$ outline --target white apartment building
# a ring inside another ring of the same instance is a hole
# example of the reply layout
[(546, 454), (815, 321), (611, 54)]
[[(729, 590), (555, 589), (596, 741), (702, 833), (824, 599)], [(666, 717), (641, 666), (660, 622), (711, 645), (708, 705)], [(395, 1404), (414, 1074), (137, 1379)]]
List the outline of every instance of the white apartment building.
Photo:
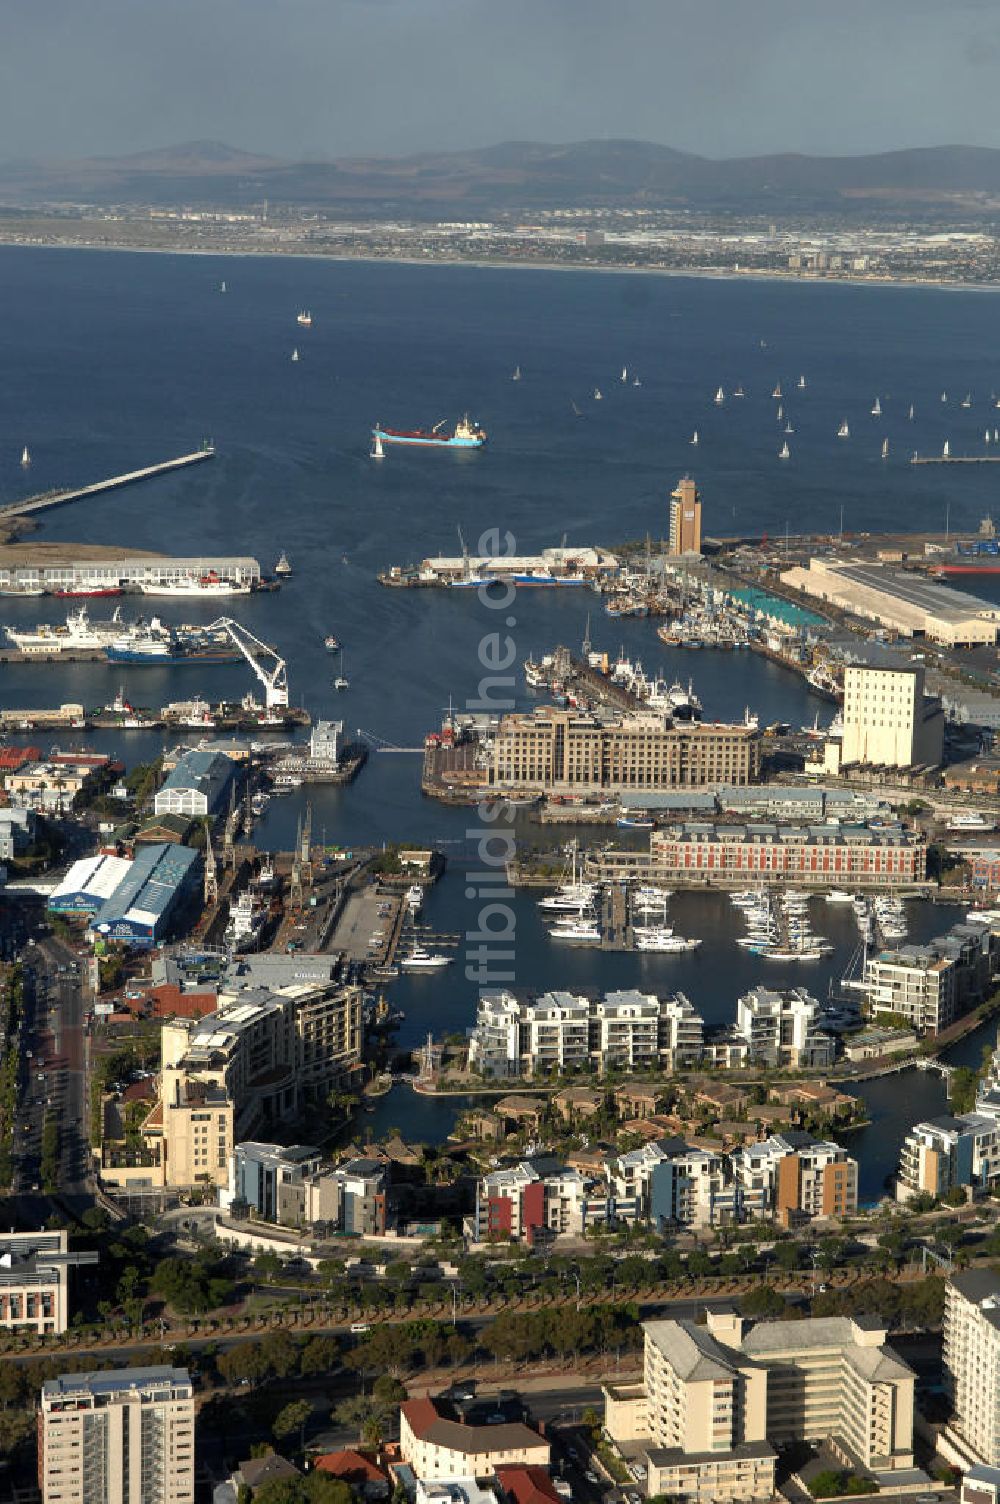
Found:
[(741, 997), (737, 1003), (735, 1035), (748, 1043), (751, 1059), (769, 1067), (790, 1066), (794, 1068), (825, 1069), (833, 1064), (835, 1056), (835, 1040), (820, 1028), (821, 1006), (803, 987), (778, 992), (759, 985)]
[(909, 668), (882, 668), (851, 665), (845, 671), (842, 754), (842, 762), (898, 767), (941, 764), (944, 718), (940, 701), (924, 696), (924, 666)]
[(560, 991), (547, 993), (524, 1007), (521, 1022), (521, 1049), (526, 1075), (552, 1071), (560, 1073), (586, 1067), (589, 1062), (591, 1003), (587, 998)]
[(657, 1061), (659, 1048), (660, 1004), (656, 997), (631, 989), (609, 993), (594, 1005), (595, 1038), (594, 1045), (601, 1069), (609, 1067), (630, 1069)]
[(617, 1158), (609, 1167), (616, 1215), (624, 1220), (650, 1222), (657, 1230), (672, 1226), (700, 1229), (713, 1226), (720, 1217), (727, 1198), (728, 1173), (725, 1156), (687, 1145), (681, 1138), (644, 1145)]
[(162, 1366), (66, 1375), (43, 1383), (40, 1408), (39, 1465), (43, 1504), (172, 1504), (194, 1504), (194, 1406), (192, 1385), (187, 1370)]
[(478, 1001), (475, 1026), (469, 1033), (469, 1066), (485, 1075), (502, 1078), (520, 1075), (521, 1066), (521, 1051), (520, 1040), (522, 1005), (515, 996), (505, 991), (481, 995)]
[(856, 1212), (858, 1203), (858, 1164), (843, 1147), (831, 1141), (816, 1140), (809, 1133), (787, 1130), (760, 1142), (746, 1145), (729, 1156), (729, 1163), (737, 1193), (734, 1199), (740, 1211), (773, 1218), (786, 1227), (817, 1218), (849, 1216)]
[(701, 1059), (704, 1048), (704, 1021), (685, 994), (678, 993), (674, 997), (662, 1000), (660, 1010), (660, 1035), (659, 1042), (661, 1066), (667, 1070), (674, 1070), (697, 1063)]
[(446, 1406), (429, 1397), (404, 1402), (400, 1408), (400, 1456), (418, 1477), (426, 1481), (472, 1476), (478, 1478), (492, 1476), (498, 1466), (540, 1466), (547, 1469), (550, 1459), (550, 1443), (525, 1423), (509, 1422), (492, 1425), (467, 1424), (449, 1416)]
[(904, 946), (897, 950), (879, 952), (868, 956), (865, 967), (864, 980), (869, 1010), (873, 1016), (890, 1014), (903, 1020), (920, 1034), (936, 1034), (947, 1028), (956, 1018), (957, 975), (954, 958), (940, 954), (932, 947)]
[(954, 1412), (946, 1434), (971, 1461), (1000, 1467), (1000, 1407), (996, 1401), (1000, 1390), (1000, 1277), (987, 1269), (971, 1269), (950, 1275), (946, 1286), (943, 1334), (943, 1352), (946, 1381)]
[(684, 1501), (768, 1499), (773, 1495), (775, 1456), (771, 1443), (818, 1442), (840, 1437), (865, 1467), (880, 1473), (912, 1467), (914, 1374), (885, 1343), (886, 1328), (873, 1318), (815, 1318), (797, 1323), (765, 1322), (751, 1325), (734, 1313), (709, 1311), (705, 1327), (684, 1320), (646, 1322), (643, 1384), (605, 1390), (605, 1425), (615, 1441), (646, 1443), (648, 1493), (665, 1493)]
[(907, 1134), (901, 1149), (895, 1189), (897, 1200), (904, 1201), (922, 1193), (941, 1198), (951, 1189), (962, 1186), (981, 1191), (1000, 1183), (1000, 1124), (995, 1113), (978, 1111), (954, 1116), (947, 1115), (915, 1124)]

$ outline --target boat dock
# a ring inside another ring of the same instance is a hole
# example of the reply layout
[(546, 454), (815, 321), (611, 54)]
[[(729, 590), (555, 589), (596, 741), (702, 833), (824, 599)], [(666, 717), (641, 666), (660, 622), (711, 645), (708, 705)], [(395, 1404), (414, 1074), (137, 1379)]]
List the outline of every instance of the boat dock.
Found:
[(215, 454), (214, 446), (207, 444), (197, 451), (77, 488), (51, 491), (0, 506), (0, 519), (29, 515), (139, 482), (213, 458)]

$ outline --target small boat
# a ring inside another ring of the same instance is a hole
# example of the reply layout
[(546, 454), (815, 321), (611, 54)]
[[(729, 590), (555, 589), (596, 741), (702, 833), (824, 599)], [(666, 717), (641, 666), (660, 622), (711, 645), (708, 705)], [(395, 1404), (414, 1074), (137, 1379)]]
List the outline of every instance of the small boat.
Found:
[(911, 404), (908, 411), (908, 420), (913, 422), (914, 418), (914, 406)]
[(776, 399), (781, 399), (782, 395), (781, 385), (779, 381), (775, 386), (772, 392), (772, 397)]
[(942, 403), (947, 403), (948, 399), (946, 391), (942, 391), (940, 399)]
[(303, 327), (309, 328), (312, 324), (312, 314), (307, 310), (301, 310), (297, 316), (297, 324)]
[(25, 468), (29, 467), (31, 463), (31, 457), (29, 449), (27, 445), (25, 445), (22, 450), (20, 462), (21, 466)]
[(849, 437), (849, 427), (846, 419), (842, 421), (836, 435), (840, 438), (845, 438)]
[(519, 382), (522, 378), (520, 366), (516, 365), (510, 379), (515, 382)]
[(871, 410), (872, 416), (881, 416), (882, 411), (879, 398), (877, 395)]
[(642, 383), (639, 377), (635, 376), (632, 381), (633, 388), (641, 387)]
[(971, 393), (967, 393), (965, 397), (962, 399), (961, 406), (963, 408), (968, 409), (972, 407), (972, 398)]
[(991, 441), (991, 434), (989, 429), (987, 428), (984, 433), (984, 442), (988, 445)]
[(889, 442), (887, 438), (883, 440), (881, 455), (882, 459), (888, 458), (889, 452)]
[(596, 402), (602, 400), (602, 393), (598, 387), (595, 387), (593, 393), (593, 398)]
[(627, 367), (623, 366), (620, 379), (622, 384), (627, 384), (628, 380), (628, 372)]
[(324, 639), (324, 646), (328, 652), (336, 652), (340, 650), (340, 645), (339, 641), (335, 635), (329, 634)]
[(1000, 429), (994, 428), (993, 433), (993, 442), (996, 443), (1000, 442)]
[(297, 348), (293, 348), (291, 356), (291, 360), (293, 363), (298, 362), (300, 358), (299, 353)]
[(790, 421), (785, 424), (784, 432), (786, 435), (790, 435), (794, 433), (794, 428)]
[(784, 412), (783, 405), (779, 403), (776, 416), (779, 421), (784, 417)]
[(699, 435), (697, 430), (694, 430), (692, 437), (690, 441), (691, 445), (696, 446), (699, 444)]
[(790, 458), (790, 450), (786, 440), (778, 454), (779, 459), (786, 460)]
[(733, 393), (734, 398), (745, 398), (745, 392), (742, 386), (738, 386)]
[(343, 669), (343, 649), (340, 647), (340, 668), (337, 677), (335, 678), (333, 687), (338, 691), (343, 691), (349, 689), (349, 681), (344, 674)]
[(379, 460), (384, 459), (385, 453), (380, 432), (376, 431), (374, 437), (372, 447), (370, 453), (370, 458)]
[(225, 280), (222, 280), (220, 284), (218, 289), (220, 294), (225, 294), (227, 291), (227, 285)]
[(720, 386), (717, 390), (714, 400), (716, 405), (722, 405), (725, 400), (725, 394), (723, 388)]
[(440, 969), (452, 964), (452, 958), (439, 953), (430, 953), (422, 946), (415, 946), (409, 956), (401, 960), (401, 968), (405, 971), (432, 970)]
[(950, 443), (947, 439), (944, 443), (942, 451), (942, 458), (950, 458)]
[(797, 385), (799, 390), (805, 389), (807, 384), (804, 375), (800, 375), (798, 381)]
[(283, 549), (274, 567), (274, 574), (281, 577), (290, 577), (293, 571), (286, 553)]

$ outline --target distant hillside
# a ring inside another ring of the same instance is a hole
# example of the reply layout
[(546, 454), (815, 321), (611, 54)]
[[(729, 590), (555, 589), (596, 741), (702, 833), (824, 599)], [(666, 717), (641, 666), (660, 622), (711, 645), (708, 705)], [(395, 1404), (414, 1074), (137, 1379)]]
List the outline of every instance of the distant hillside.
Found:
[(360, 215), (386, 213), (470, 215), (544, 206), (690, 207), (778, 212), (831, 210), (853, 206), (991, 209), (1000, 206), (1000, 150), (958, 146), (914, 149), (856, 157), (815, 157), (793, 154), (714, 160), (650, 143), (620, 140), (556, 145), (516, 141), (478, 150), (420, 154), (403, 158), (347, 158), (329, 161), (290, 162), (244, 152), (216, 142), (196, 142), (127, 156), (0, 164), (0, 203), (30, 206), (54, 202), (245, 206), (268, 197), (271, 203), (333, 209)]

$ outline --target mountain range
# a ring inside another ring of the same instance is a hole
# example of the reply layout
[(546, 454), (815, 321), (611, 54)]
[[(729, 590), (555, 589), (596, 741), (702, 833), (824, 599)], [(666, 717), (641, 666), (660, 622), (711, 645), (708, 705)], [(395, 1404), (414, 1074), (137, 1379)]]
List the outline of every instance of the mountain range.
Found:
[(562, 145), (515, 141), (486, 148), (406, 156), (294, 161), (245, 152), (216, 142), (200, 141), (123, 156), (0, 163), (0, 205), (34, 208), (47, 204), (249, 206), (267, 199), (271, 204), (368, 216), (392, 214), (462, 217), (546, 207), (682, 208), (770, 213), (837, 210), (914, 213), (994, 212), (1000, 205), (1000, 150), (963, 146), (918, 148), (861, 156), (820, 157), (791, 153), (717, 160), (642, 141), (593, 140)]

